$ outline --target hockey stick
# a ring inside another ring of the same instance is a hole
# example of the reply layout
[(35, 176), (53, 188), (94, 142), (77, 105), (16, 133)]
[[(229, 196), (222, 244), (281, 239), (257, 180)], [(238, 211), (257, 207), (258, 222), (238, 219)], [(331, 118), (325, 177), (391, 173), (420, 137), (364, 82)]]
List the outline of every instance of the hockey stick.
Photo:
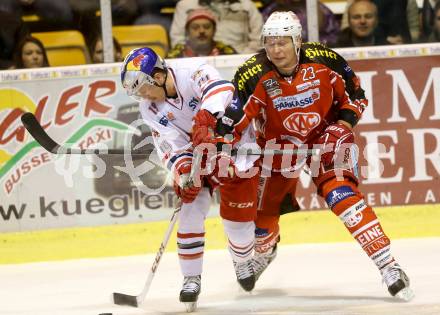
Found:
[[(99, 154), (122, 155), (125, 153), (125, 149), (109, 149), (105, 150), (101, 149), (82, 149), (68, 148), (59, 144), (52, 139), (46, 132), (38, 121), (34, 114), (27, 112), (21, 116), (21, 120), (24, 126), (36, 141), (45, 149), (49, 152), (55, 154)], [(152, 152), (142, 151), (129, 151), (130, 154), (134, 156), (142, 156), (147, 157)]]
[(134, 307), (139, 307), (144, 301), (151, 285), (154, 276), (160, 261), (167, 245), (169, 239), (173, 230), (178, 217), (178, 214), (181, 209), (181, 202), (179, 202), (171, 217), (169, 225), (167, 229), (163, 240), (157, 253), (149, 274), (143, 289), (139, 294), (135, 296), (121, 293), (114, 292), (112, 296), (113, 303), (117, 305), (126, 305)]
[[(180, 212), (182, 204), (180, 200), (171, 217), (169, 225), (167, 229), (163, 240), (157, 253), (149, 274), (143, 289), (142, 292), (135, 296), (116, 292), (112, 294), (113, 303), (119, 305), (126, 305), (135, 307), (139, 307), (144, 301), (151, 285), (154, 276), (158, 267), (160, 261), (167, 245), (170, 237), (173, 230), (178, 217), (178, 213)], [(203, 156), (199, 154), (195, 154), (193, 157), (193, 163), (187, 185), (192, 185), (196, 170), (199, 169), (202, 157)]]
[[(68, 148), (59, 144), (52, 139), (45, 131), (36, 118), (32, 113), (29, 112), (22, 115), (21, 119), (24, 126), (37, 142), (45, 149), (49, 152), (55, 154), (99, 154), (122, 155), (127, 152), (123, 149), (110, 149), (106, 150), (92, 149), (82, 149)], [(295, 155), (302, 154), (306, 155), (308, 154), (315, 155), (319, 154), (319, 150), (313, 149), (255, 149), (241, 150), (233, 149), (231, 153), (233, 155)], [(146, 157), (152, 152), (144, 151), (129, 151), (128, 153), (134, 156), (142, 156)]]

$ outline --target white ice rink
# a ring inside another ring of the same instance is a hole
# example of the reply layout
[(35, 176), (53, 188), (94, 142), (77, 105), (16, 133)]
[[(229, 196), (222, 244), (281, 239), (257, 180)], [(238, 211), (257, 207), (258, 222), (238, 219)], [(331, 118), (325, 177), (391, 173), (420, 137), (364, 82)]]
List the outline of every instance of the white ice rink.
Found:
[[(426, 238), (393, 241), (393, 252), (410, 277), (416, 297), (411, 303), (398, 302), (389, 296), (375, 267), (355, 243), (296, 245), (280, 246), (278, 257), (259, 280), (253, 293), (249, 294), (238, 289), (229, 254), (225, 251), (210, 251), (206, 252), (202, 287), (197, 314), (251, 314), (266, 315), (271, 314), (312, 315), (316, 314), (337, 315), (361, 315), (370, 314), (409, 315), (440, 314), (440, 238)], [(96, 315), (100, 313), (111, 313), (115, 315), (170, 314), (184, 313), (184, 306), (177, 301), (182, 279), (176, 253), (166, 253), (162, 260), (145, 303), (141, 309), (112, 305), (109, 298), (113, 291), (136, 295), (142, 288), (154, 255), (103, 259), (72, 260), (72, 261), (0, 266), (0, 315)]]

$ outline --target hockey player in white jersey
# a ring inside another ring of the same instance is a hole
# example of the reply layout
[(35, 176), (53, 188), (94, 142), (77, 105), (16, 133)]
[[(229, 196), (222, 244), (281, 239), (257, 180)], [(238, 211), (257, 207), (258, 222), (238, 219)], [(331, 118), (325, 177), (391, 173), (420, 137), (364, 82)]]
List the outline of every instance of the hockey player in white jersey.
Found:
[(228, 81), (222, 79), (216, 69), (200, 60), (186, 60), (183, 66), (169, 67), (151, 48), (139, 48), (130, 52), (124, 60), (121, 71), (121, 81), (128, 95), (140, 102), (139, 107), (143, 120), (153, 131), (154, 141), (159, 157), (174, 176), (174, 189), (183, 202), (180, 214), (177, 235), (178, 256), (184, 279), (183, 287), (180, 293), (180, 301), (195, 304), (200, 293), (205, 234), (204, 223), (210, 204), (212, 187), (220, 182), (221, 202), (220, 211), (228, 241), (228, 246), (234, 265), (238, 282), (247, 291), (253, 290), (255, 282), (252, 265), (256, 211), (256, 206), (251, 201), (255, 197), (246, 193), (237, 193), (240, 188), (247, 187), (245, 181), (259, 180), (254, 176), (250, 178), (221, 179), (214, 175), (203, 177), (204, 186), (200, 187), (186, 185), (191, 169), (193, 150), (191, 141), (194, 115), (206, 111), (218, 118), (222, 116), (226, 108), (231, 102), (234, 91), (233, 85)]

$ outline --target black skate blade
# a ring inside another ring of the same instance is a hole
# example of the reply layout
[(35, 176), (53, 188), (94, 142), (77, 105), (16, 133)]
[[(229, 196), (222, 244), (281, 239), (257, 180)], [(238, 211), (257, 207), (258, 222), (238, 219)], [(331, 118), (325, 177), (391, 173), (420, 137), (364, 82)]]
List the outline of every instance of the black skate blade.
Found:
[(137, 296), (135, 296), (119, 293), (114, 292), (113, 295), (113, 303), (117, 305), (125, 305), (134, 307), (138, 307), (139, 305), (138, 306)]

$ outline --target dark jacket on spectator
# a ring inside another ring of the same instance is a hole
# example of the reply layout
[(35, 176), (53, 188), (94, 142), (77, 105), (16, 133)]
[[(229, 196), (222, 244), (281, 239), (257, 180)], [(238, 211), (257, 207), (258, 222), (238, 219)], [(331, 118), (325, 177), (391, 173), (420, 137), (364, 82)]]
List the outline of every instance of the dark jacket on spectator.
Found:
[(0, 11), (0, 69), (6, 69), (13, 65), (13, 57), (14, 51), (18, 43), (21, 39), (25, 37), (28, 32), (26, 28), (20, 19), (13, 15)]
[[(187, 45), (177, 44), (168, 52), (167, 57), (168, 58), (172, 58), (193, 57), (197, 57), (198, 55)], [(235, 49), (231, 46), (230, 46), (218, 41), (216, 41), (214, 46), (209, 55), (209, 56), (226, 55), (236, 54), (237, 53)]]
[[(349, 28), (345, 28), (345, 29), (341, 31), (335, 44), (334, 47), (358, 47), (360, 46), (355, 46), (355, 44), (352, 39), (352, 30)], [(380, 35), (375, 35), (373, 38), (373, 44), (367, 46), (380, 45), (388, 45), (391, 43), (388, 43), (384, 37)]]
[(385, 38), (389, 36), (401, 35), (404, 43), (411, 43), (411, 36), (409, 30), (407, 15), (406, 11), (407, 5), (407, 0), (372, 0), (377, 5), (379, 22), (376, 31), (377, 36), (382, 36)]

